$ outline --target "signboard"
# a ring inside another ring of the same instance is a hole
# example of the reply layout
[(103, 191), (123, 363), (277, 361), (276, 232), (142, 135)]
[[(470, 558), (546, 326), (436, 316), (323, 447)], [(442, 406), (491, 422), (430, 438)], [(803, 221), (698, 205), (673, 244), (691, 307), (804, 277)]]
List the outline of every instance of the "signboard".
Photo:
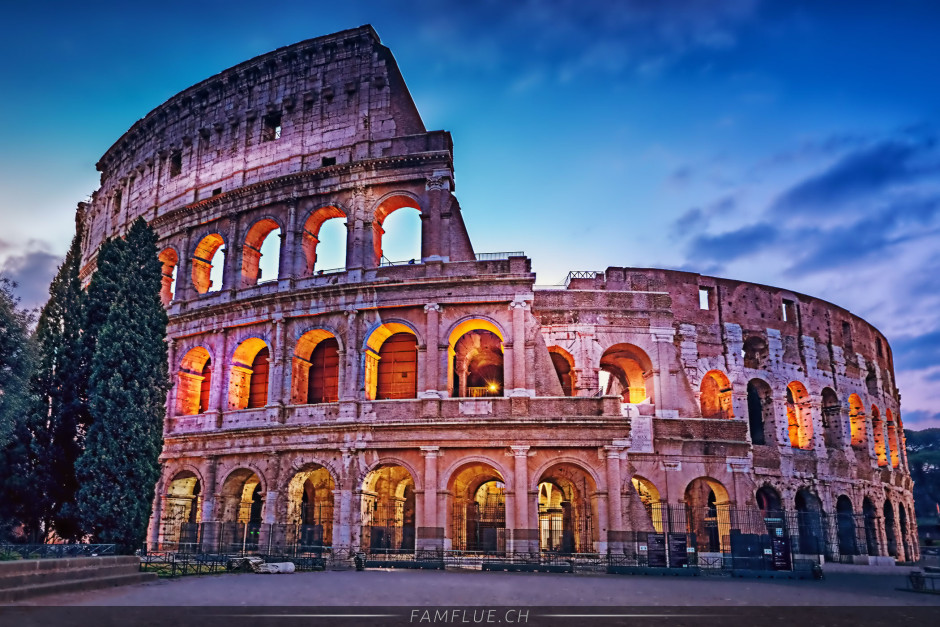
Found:
[(792, 569), (789, 538), (784, 527), (780, 526), (769, 526), (771, 543), (772, 565), (773, 570), (780, 571), (788, 571)]
[(685, 533), (668, 533), (668, 545), (669, 565), (673, 568), (683, 568), (688, 567), (688, 555), (689, 557), (687, 537)]
[(634, 406), (634, 411), (630, 413), (631, 437), (631, 445), (628, 451), (636, 453), (650, 453), (654, 452), (653, 445), (653, 429), (652, 416), (643, 416), (639, 415)]
[(665, 568), (667, 564), (666, 539), (664, 533), (650, 533), (647, 535), (648, 557), (648, 567), (661, 567)]

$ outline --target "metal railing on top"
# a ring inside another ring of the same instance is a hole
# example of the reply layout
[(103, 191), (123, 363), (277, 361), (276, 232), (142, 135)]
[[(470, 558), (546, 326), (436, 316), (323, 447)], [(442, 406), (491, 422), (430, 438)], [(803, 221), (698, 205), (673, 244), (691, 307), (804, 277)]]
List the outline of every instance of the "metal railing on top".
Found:
[(520, 257), (525, 256), (524, 251), (511, 251), (507, 252), (501, 252), (479, 253), (475, 254), (475, 259), (478, 261), (503, 260), (509, 259), (511, 257)]

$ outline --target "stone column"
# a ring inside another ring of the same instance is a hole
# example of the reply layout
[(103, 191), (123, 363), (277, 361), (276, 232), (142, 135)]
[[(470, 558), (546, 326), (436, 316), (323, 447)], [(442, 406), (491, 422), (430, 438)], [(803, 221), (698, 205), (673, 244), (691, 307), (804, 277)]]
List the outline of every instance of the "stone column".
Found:
[(525, 343), (525, 315), (529, 306), (527, 302), (518, 296), (509, 306), (511, 312), (512, 326), (512, 390), (510, 395), (529, 395), (526, 386)]
[(666, 328), (651, 329), (655, 348), (655, 354), (653, 366), (653, 391), (647, 390), (647, 395), (650, 396), (658, 415), (667, 415), (663, 412), (677, 412), (679, 408), (677, 403), (679, 396), (675, 384), (675, 379), (672, 374), (672, 355), (674, 351), (675, 330)]
[(608, 504), (608, 530), (607, 537), (609, 550), (613, 552), (622, 552), (625, 535), (623, 527), (623, 514), (621, 494), (622, 485), (621, 466), (621, 459), (622, 447), (607, 445), (605, 449), (607, 458), (607, 482)]
[(358, 329), (358, 312), (354, 310), (346, 310), (347, 325), (345, 347), (345, 360), (341, 362), (341, 377), (342, 385), (339, 389), (339, 420), (344, 421), (351, 421), (356, 420), (358, 416), (359, 385), (360, 377), (360, 352), (359, 347), (360, 341)]
[(242, 266), (242, 243), (239, 239), (240, 231), (237, 220), (231, 220), (227, 241), (225, 243), (225, 258), (224, 262), (222, 290), (236, 289), (240, 287), (241, 281), (240, 281)]
[(228, 382), (230, 374), (230, 365), (227, 360), (228, 334), (224, 329), (220, 329), (216, 332), (221, 336), (217, 343), (216, 353), (213, 357), (212, 374), (214, 378), (210, 392), (209, 407), (207, 413), (215, 413), (217, 417), (217, 428), (221, 426), (223, 412), (228, 411)]
[(512, 531), (512, 541), (511, 546), (507, 546), (507, 550), (511, 552), (538, 552), (538, 541), (537, 528), (529, 527), (529, 494), (528, 487), (529, 481), (528, 462), (529, 446), (510, 446), (511, 452), (514, 458), (514, 471), (513, 476), (515, 515), (515, 527)]
[(205, 485), (201, 486), (203, 496), (202, 500), (201, 525), (201, 535), (202, 551), (207, 552), (215, 552), (219, 538), (219, 523), (221, 510), (220, 493), (217, 474), (219, 458), (215, 456), (209, 456), (206, 462), (204, 475)]
[(158, 482), (156, 493), (153, 502), (153, 508), (149, 528), (149, 535), (150, 543), (149, 550), (159, 550), (159, 546), (163, 538), (162, 519), (166, 488), (165, 480)]
[(422, 260), (447, 260), (449, 256), (449, 239), (450, 235), (449, 224), (450, 213), (447, 201), (449, 197), (451, 185), (450, 173), (445, 170), (438, 170), (426, 179), (426, 186), (428, 205), (425, 209), (428, 215), (428, 219), (422, 219)]
[(295, 278), (297, 273), (298, 242), (297, 231), (297, 198), (288, 198), (287, 203), (287, 218), (284, 233), (282, 239), (282, 249), (279, 258), (279, 279), (285, 283), (279, 283), (279, 288), (290, 289), (291, 284), (290, 279)]
[(441, 375), (439, 371), (440, 359), (439, 351), (440, 319), (441, 305), (434, 303), (428, 303), (423, 307), (426, 314), (426, 327), (425, 336), (426, 342), (424, 390), (423, 397), (436, 398), (441, 396), (439, 391)]
[(421, 523), (416, 530), (416, 549), (421, 550), (432, 550), (439, 551), (443, 549), (444, 526), (441, 521), (438, 510), (438, 459), (440, 455), (440, 449), (436, 446), (421, 446), (421, 451), (425, 460), (423, 502)]
[(179, 368), (176, 363), (176, 340), (169, 338), (167, 340), (168, 364), (168, 369), (171, 383), (171, 387), (167, 396), (167, 400), (165, 405), (164, 434), (169, 434), (172, 430), (172, 419), (176, 414), (177, 400), (179, 384)]
[(177, 303), (188, 300), (194, 297), (194, 291), (192, 273), (192, 235), (190, 232), (184, 239), (179, 253), (179, 257), (177, 266), (176, 283), (174, 287), (172, 302)]
[(285, 323), (283, 318), (275, 318), (273, 322), (274, 330), (270, 366), (270, 374), (268, 384), (268, 406), (277, 405), (283, 406), (285, 398), (284, 391), (286, 381), (285, 372), (285, 358), (287, 351), (285, 351)]

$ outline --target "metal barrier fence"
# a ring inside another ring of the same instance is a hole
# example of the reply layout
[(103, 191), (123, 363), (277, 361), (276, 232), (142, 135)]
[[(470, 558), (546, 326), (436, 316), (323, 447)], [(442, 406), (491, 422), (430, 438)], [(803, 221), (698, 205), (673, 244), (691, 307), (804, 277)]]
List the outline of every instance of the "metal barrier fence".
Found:
[(0, 556), (17, 556), (21, 559), (35, 559), (81, 557), (89, 557), (115, 555), (115, 544), (30, 544), (2, 543), (0, 547)]

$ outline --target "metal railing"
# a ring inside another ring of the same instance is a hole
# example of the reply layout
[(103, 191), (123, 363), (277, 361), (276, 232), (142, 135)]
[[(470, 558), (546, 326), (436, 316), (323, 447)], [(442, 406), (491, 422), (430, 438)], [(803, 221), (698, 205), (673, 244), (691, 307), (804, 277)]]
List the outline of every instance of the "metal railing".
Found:
[(606, 274), (602, 271), (570, 271), (565, 279), (564, 284), (567, 287), (573, 279), (594, 279), (598, 277), (602, 277)]
[(512, 257), (522, 257), (526, 254), (522, 251), (510, 251), (508, 252), (475, 253), (475, 257), (476, 261), (506, 260)]

